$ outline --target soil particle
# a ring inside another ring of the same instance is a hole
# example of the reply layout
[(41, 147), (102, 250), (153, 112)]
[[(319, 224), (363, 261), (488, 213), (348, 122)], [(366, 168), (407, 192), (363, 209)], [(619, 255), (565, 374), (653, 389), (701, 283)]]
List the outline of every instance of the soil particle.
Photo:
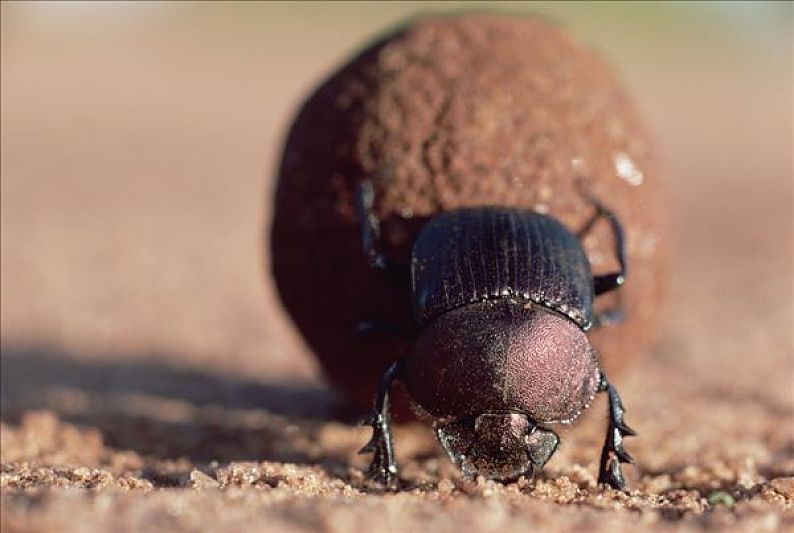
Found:
[[(3, 465), (1, 480), (4, 531), (83, 530), (75, 524), (91, 524), (92, 530), (104, 530), (117, 520), (131, 531), (151, 523), (172, 531), (190, 531), (199, 528), (206, 513), (213, 515), (211, 530), (266, 524), (280, 531), (357, 529), (372, 524), (370, 517), (378, 516), (378, 530), (391, 531), (431, 527), (440, 531), (454, 531), (463, 520), (475, 531), (529, 524), (534, 528), (559, 530), (585, 527), (594, 531), (632, 531), (639, 527), (686, 530), (716, 527), (731, 530), (772, 531), (794, 527), (794, 476), (766, 479), (754, 469), (756, 481), (749, 485), (729, 484), (717, 491), (696, 487), (712, 484), (699, 469), (692, 469), (685, 480), (675, 484), (669, 475), (642, 474), (629, 492), (596, 489), (591, 465), (557, 463), (534, 479), (523, 478), (506, 485), (485, 479), (466, 480), (447, 462), (437, 475), (427, 473), (422, 461), (424, 437), (418, 425), (402, 429), (400, 444), (407, 443), (412, 452), (400, 454), (404, 469), (402, 491), (394, 493), (369, 485), (358, 468), (339, 469), (270, 461), (194, 464), (184, 460), (164, 460), (106, 447), (94, 432), (61, 421), (50, 413), (38, 412), (27, 415), (19, 426), (2, 425)], [(59, 441), (58, 456), (45, 451), (22, 458), (31, 443), (44, 435), (69, 435)], [(66, 527), (59, 517), (68, 511), (71, 526)], [(653, 445), (646, 442), (639, 453), (651, 453)], [(308, 431), (308, 426), (299, 422), (299, 432)], [(351, 435), (359, 432), (353, 428), (347, 430)], [(87, 453), (85, 442), (93, 445)]]

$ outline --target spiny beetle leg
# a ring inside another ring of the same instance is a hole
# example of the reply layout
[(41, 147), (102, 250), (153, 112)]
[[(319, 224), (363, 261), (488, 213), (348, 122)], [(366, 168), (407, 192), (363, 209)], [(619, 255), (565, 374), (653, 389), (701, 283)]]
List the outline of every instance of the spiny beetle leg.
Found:
[(607, 392), (609, 403), (609, 420), (607, 433), (601, 455), (598, 483), (608, 485), (614, 489), (621, 490), (625, 489), (625, 481), (622, 470), (621, 464), (634, 462), (633, 457), (623, 448), (623, 438), (637, 434), (623, 421), (625, 410), (616, 389), (607, 381), (606, 377), (602, 372), (599, 392)]
[(399, 362), (395, 362), (388, 369), (381, 378), (375, 397), (373, 410), (367, 420), (362, 423), (371, 426), (373, 431), (370, 441), (359, 451), (360, 454), (373, 453), (373, 457), (368, 470), (368, 476), (373, 480), (391, 488), (396, 485), (398, 469), (394, 456), (393, 444), (390, 423), (390, 408), (389, 391), (391, 384), (399, 372)]

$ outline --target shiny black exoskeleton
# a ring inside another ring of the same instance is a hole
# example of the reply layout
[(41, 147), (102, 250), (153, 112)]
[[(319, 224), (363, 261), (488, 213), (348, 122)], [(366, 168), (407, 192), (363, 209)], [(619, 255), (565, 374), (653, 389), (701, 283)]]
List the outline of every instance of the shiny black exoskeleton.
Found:
[[(369, 421), (374, 434), (361, 453), (374, 453), (369, 475), (391, 485), (397, 474), (389, 422), (389, 387), (394, 379), (403, 381), (418, 413), (432, 422), (440, 443), (465, 475), (510, 480), (544, 466), (556, 449), (560, 438), (547, 426), (574, 421), (589, 406), (596, 392), (607, 392), (609, 400), (609, 425), (601, 457), (598, 482), (621, 490), (625, 485), (621, 464), (633, 461), (623, 447), (623, 437), (635, 434), (623, 421), (624, 410), (615, 388), (607, 381), (585, 331), (623, 319), (619, 307), (597, 315), (593, 309), (593, 298), (620, 287), (627, 278), (622, 227), (617, 217), (585, 190), (596, 212), (579, 234), (586, 234), (601, 216), (611, 223), (620, 271), (595, 277), (578, 238), (554, 218), (528, 210), (494, 207), (459, 209), (439, 214), (425, 225), (412, 247), (410, 270), (401, 276), (409, 280), (418, 333), (412, 354), (390, 366), (381, 380)], [(373, 191), (370, 183), (363, 183), (358, 193), (363, 248), (373, 267), (398, 273), (408, 268), (389, 262), (378, 248), (379, 222), (372, 211)]]

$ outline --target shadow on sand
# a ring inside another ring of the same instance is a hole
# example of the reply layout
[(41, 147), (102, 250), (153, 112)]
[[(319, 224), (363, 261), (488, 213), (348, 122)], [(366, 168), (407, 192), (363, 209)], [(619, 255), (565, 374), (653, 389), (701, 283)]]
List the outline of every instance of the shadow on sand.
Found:
[(81, 356), (46, 346), (3, 345), (0, 363), (1, 416), (4, 423), (17, 423), (26, 411), (42, 409), (53, 411), (66, 421), (100, 430), (106, 444), (162, 459), (185, 457), (194, 461), (272, 460), (294, 462), (314, 462), (312, 457), (293, 442), (307, 439), (338, 412), (339, 400), (333, 392), (319, 384), (305, 383), (274, 383), (203, 372), (170, 364), (174, 357), (160, 357), (156, 354), (120, 357)]

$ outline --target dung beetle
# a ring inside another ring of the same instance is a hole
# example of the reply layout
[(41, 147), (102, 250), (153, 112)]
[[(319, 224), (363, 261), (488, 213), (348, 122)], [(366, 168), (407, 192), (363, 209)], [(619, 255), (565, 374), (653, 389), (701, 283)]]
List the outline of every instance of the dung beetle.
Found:
[[(622, 490), (626, 485), (620, 464), (634, 462), (623, 446), (623, 438), (636, 434), (623, 420), (624, 408), (615, 387), (608, 382), (586, 332), (622, 320), (621, 306), (596, 314), (593, 299), (624, 284), (627, 274), (622, 225), (617, 217), (585, 188), (581, 191), (596, 210), (577, 236), (552, 217), (529, 210), (498, 207), (462, 208), (439, 213), (422, 228), (412, 247), (409, 266), (391, 262), (380, 250), (380, 223), (373, 211), (374, 187), (367, 180), (359, 185), (357, 200), (362, 247), (372, 267), (393, 274), (409, 283), (418, 332), (412, 353), (388, 367), (377, 388), (373, 410), (365, 423), (373, 428), (372, 438), (359, 453), (373, 453), (369, 476), (390, 486), (398, 479), (390, 425), (390, 386), (395, 379), (403, 382), (418, 416), (431, 421), (439, 442), (464, 475), (508, 481), (541, 468), (555, 452), (560, 439), (550, 426), (572, 422), (588, 407), (597, 392), (606, 392), (609, 400), (609, 422), (600, 460), (598, 483)], [(611, 223), (618, 272), (594, 276), (580, 240), (601, 217)], [(366, 329), (389, 329), (387, 325), (367, 324)]]

